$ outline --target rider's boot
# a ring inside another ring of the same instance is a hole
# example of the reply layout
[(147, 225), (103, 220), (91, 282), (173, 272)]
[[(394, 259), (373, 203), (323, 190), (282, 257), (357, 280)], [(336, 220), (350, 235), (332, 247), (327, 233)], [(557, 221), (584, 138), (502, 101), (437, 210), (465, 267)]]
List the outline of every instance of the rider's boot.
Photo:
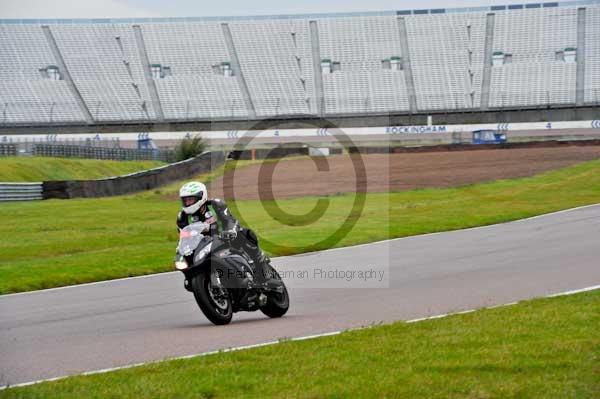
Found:
[(270, 282), (276, 282), (275, 276), (272, 275), (274, 270), (269, 264), (271, 259), (257, 246), (252, 245), (248, 245), (247, 250), (248, 253), (252, 259), (254, 264), (255, 278), (256, 283), (261, 284), (267, 284)]

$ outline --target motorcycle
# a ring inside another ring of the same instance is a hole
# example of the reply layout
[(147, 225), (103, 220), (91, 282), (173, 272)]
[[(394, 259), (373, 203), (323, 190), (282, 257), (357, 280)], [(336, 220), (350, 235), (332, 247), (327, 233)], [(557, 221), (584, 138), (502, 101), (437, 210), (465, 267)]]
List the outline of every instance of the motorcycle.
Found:
[(273, 267), (269, 264), (264, 271), (267, 278), (260, 279), (257, 272), (252, 267), (253, 261), (244, 251), (233, 248), (228, 241), (221, 239), (218, 234), (212, 232), (209, 223), (197, 222), (187, 226), (180, 231), (180, 239), (176, 250), (175, 267), (185, 275), (184, 288), (192, 293), (198, 305), (206, 317), (216, 325), (230, 324), (234, 312), (259, 310), (268, 317), (277, 318), (283, 316), (289, 308), (289, 296), (285, 284)]

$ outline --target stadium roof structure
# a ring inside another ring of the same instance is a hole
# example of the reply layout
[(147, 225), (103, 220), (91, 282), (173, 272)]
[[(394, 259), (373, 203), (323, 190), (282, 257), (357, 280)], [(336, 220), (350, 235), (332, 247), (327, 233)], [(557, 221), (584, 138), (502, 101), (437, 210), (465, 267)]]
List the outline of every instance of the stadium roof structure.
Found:
[(423, 15), (438, 14), (495, 11), (493, 12), (526, 9), (596, 5), (600, 4), (600, 0), (576, 0), (563, 2), (541, 2), (517, 4), (453, 8), (420, 9), (406, 10), (397, 10), (362, 12), (330, 13), (302, 14), (265, 15), (249, 16), (216, 16), (194, 17), (166, 17), (144, 18), (122, 18), (74, 19), (0, 19), (0, 24), (103, 24), (148, 23), (169, 23), (221, 21), (275, 20), (282, 19), (317, 19), (373, 16), (412, 15)]

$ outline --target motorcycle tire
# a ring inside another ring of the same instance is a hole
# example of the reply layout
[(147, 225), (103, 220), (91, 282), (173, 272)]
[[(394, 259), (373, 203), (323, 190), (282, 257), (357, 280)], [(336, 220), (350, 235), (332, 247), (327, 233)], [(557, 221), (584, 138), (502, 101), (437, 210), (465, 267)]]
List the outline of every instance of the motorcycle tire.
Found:
[(192, 291), (196, 301), (205, 316), (215, 325), (225, 325), (231, 322), (233, 314), (232, 303), (229, 295), (219, 301), (211, 294), (210, 277), (208, 273), (200, 273), (191, 280)]

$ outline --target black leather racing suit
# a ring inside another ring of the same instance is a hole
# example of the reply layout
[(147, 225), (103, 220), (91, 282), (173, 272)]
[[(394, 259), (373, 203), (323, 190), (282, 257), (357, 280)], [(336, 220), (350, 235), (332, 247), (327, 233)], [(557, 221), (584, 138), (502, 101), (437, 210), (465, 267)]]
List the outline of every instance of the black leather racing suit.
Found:
[(238, 235), (230, 242), (233, 248), (244, 250), (251, 257), (254, 262), (255, 271), (259, 281), (266, 281), (268, 272), (265, 268), (270, 259), (261, 251), (258, 242), (258, 238), (252, 230), (242, 227), (237, 220), (232, 216), (227, 207), (225, 201), (218, 199), (209, 199), (195, 214), (190, 214), (180, 211), (177, 217), (177, 225), (178, 229), (182, 229), (190, 224), (198, 222), (204, 222), (210, 224), (211, 234), (219, 234), (225, 231), (235, 231)]

